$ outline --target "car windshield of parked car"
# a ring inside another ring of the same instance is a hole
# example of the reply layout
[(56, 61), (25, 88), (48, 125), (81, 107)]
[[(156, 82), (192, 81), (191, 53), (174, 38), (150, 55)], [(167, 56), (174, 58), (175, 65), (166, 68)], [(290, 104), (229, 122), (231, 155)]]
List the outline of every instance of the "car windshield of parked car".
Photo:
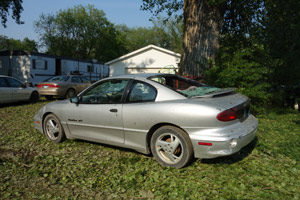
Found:
[(196, 97), (200, 97), (209, 94), (221, 91), (221, 89), (219, 88), (208, 86), (204, 84), (197, 81), (178, 76), (167, 75), (165, 76), (158, 76), (150, 77), (149, 79), (153, 81), (159, 82), (159, 83), (164, 85), (189, 98)]
[[(47, 82), (64, 82), (68, 81), (69, 77), (70, 76), (57, 76), (53, 77), (47, 80), (46, 78)], [(44, 82), (46, 82), (45, 80)]]

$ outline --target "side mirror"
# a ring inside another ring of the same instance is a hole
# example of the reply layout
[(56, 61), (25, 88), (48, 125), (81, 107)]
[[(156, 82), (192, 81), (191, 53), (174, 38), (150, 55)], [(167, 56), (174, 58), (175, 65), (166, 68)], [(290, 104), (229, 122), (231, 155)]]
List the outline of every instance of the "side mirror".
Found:
[(26, 80), (25, 85), (27, 87), (33, 87), (33, 83), (31, 82), (27, 82)]
[(77, 95), (76, 97), (70, 98), (70, 102), (72, 103), (79, 104), (79, 97)]

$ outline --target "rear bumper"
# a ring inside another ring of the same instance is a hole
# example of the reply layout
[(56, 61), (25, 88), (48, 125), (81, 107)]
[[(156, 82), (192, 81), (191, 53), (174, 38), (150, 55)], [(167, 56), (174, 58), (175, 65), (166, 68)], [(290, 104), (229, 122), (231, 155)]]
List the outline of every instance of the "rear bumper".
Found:
[[(189, 134), (194, 148), (194, 156), (197, 158), (213, 158), (217, 157), (230, 155), (235, 153), (248, 144), (256, 137), (256, 133), (258, 125), (257, 119), (251, 114), (246, 120), (242, 122), (238, 122), (232, 125), (225, 127), (213, 129), (203, 130), (197, 131)], [(232, 145), (230, 141), (235, 141), (236, 145)], [(198, 145), (200, 141), (203, 145)]]
[(40, 94), (41, 95), (47, 96), (47, 95), (51, 96), (64, 97), (66, 92), (65, 89), (59, 88), (39, 88), (38, 91)]

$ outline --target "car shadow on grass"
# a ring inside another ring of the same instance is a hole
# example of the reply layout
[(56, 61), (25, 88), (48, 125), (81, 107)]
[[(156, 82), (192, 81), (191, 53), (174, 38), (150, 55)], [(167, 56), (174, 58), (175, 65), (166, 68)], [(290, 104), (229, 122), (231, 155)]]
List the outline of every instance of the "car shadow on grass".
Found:
[(224, 156), (216, 158), (210, 159), (201, 159), (200, 162), (206, 164), (233, 164), (238, 162), (249, 156), (255, 147), (258, 141), (257, 137), (255, 137), (253, 141), (244, 147), (238, 152), (232, 155), (228, 156)]
[(41, 103), (50, 103), (56, 100), (48, 100), (44, 98), (41, 98), (40, 100), (36, 102), (24, 101), (17, 102), (11, 103), (0, 104), (0, 108), (10, 107), (21, 106), (29, 105), (33, 105)]

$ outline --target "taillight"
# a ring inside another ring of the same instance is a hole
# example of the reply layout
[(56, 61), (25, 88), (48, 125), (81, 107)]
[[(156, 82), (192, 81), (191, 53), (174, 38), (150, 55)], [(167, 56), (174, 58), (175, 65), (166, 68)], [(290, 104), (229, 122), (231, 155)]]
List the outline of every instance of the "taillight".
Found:
[(60, 86), (56, 84), (38, 84), (37, 87), (40, 88), (59, 88)]
[(217, 119), (220, 121), (226, 122), (234, 120), (238, 118), (238, 113), (236, 108), (231, 108), (233, 109), (229, 109), (222, 112), (217, 115)]
[(49, 85), (50, 88), (59, 88), (60, 86), (56, 84), (52, 84), (54, 85)]

